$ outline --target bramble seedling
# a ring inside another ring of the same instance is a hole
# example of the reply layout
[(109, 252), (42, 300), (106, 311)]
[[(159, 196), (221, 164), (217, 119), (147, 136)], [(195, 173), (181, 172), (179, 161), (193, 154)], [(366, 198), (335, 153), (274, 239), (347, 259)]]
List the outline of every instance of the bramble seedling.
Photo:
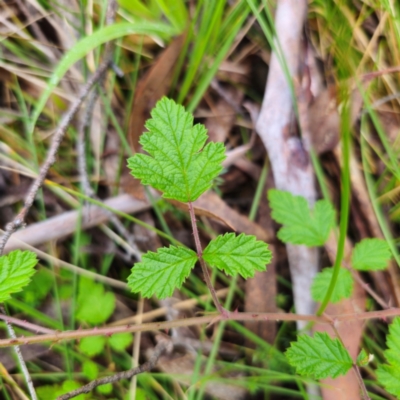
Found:
[(171, 296), (174, 290), (181, 286), (199, 260), (208, 287), (218, 310), (226, 316), (226, 312), (220, 304), (213, 289), (206, 264), (219, 269), (232, 276), (240, 275), (245, 278), (254, 276), (255, 271), (264, 271), (272, 256), (267, 244), (256, 240), (255, 236), (229, 233), (212, 240), (204, 250), (201, 247), (192, 203), (202, 194), (209, 189), (222, 170), (222, 162), (225, 158), (225, 146), (221, 143), (207, 143), (207, 130), (202, 124), (193, 125), (193, 116), (185, 111), (184, 107), (167, 98), (163, 98), (158, 102), (146, 124), (148, 131), (141, 136), (140, 142), (148, 155), (138, 153), (127, 161), (133, 176), (141, 180), (143, 184), (150, 185), (163, 192), (163, 197), (187, 203), (191, 219), (196, 248), (196, 252), (188, 248), (171, 246), (159, 249), (157, 253), (149, 252), (143, 256), (142, 261), (134, 266), (127, 282), (133, 292), (141, 292), (144, 297), (155, 295), (160, 298)]

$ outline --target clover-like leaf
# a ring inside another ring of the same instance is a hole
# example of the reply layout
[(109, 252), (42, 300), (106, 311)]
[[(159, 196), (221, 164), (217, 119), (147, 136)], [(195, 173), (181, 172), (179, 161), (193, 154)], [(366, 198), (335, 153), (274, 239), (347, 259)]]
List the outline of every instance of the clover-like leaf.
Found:
[(343, 345), (338, 339), (333, 339), (325, 332), (316, 332), (313, 338), (307, 335), (299, 335), (297, 342), (292, 342), (285, 354), (290, 364), (296, 368), (297, 373), (317, 379), (324, 379), (330, 377), (335, 378), (341, 375), (345, 375), (352, 367), (352, 360), (348, 352)]
[(373, 270), (382, 270), (386, 268), (391, 257), (390, 249), (388, 244), (385, 240), (374, 238), (367, 238), (369, 239), (364, 239), (356, 245), (353, 251), (352, 256), (352, 265), (354, 269), (366, 271)]
[[(333, 303), (337, 303), (343, 299), (350, 298), (353, 290), (354, 282), (350, 272), (344, 268), (340, 268), (338, 280), (336, 284), (330, 300)], [(315, 276), (311, 288), (311, 292), (313, 300), (318, 302), (322, 302), (325, 297), (326, 293), (328, 289), (332, 278), (333, 272), (333, 268), (326, 268)]]
[(132, 270), (131, 274), (128, 278), (128, 285), (132, 291), (136, 293), (141, 292), (143, 297), (150, 297), (155, 294), (160, 299), (171, 296), (173, 292), (176, 288), (180, 288), (182, 284), (187, 277), (197, 261), (197, 254), (192, 250), (182, 247), (171, 246), (168, 248), (162, 248), (158, 249), (157, 253), (149, 252), (143, 255), (141, 262), (135, 264)]
[(334, 210), (331, 204), (325, 200), (320, 200), (316, 202), (313, 212), (310, 211), (307, 201), (303, 196), (295, 196), (288, 192), (274, 189), (268, 191), (270, 204), (272, 211), (271, 215), (274, 220), (283, 225), (276, 236), (284, 242), (300, 245), (313, 246), (321, 246), (325, 243), (334, 224)]
[(21, 291), (23, 287), (29, 283), (31, 277), (35, 272), (34, 268), (37, 263), (36, 253), (28, 251), (15, 250), (6, 255), (0, 257), (0, 304), (10, 298), (12, 294)]
[(223, 270), (229, 275), (234, 276), (238, 273), (244, 278), (253, 277), (256, 271), (264, 271), (266, 267), (271, 261), (272, 255), (267, 244), (261, 241), (257, 241), (255, 236), (241, 234), (237, 236), (233, 233), (228, 233), (218, 237), (210, 242), (203, 252), (203, 258), (209, 264)]
[(140, 142), (149, 155), (137, 154), (127, 160), (133, 176), (140, 179), (143, 184), (150, 185), (163, 192), (163, 197), (185, 202), (192, 202), (212, 186), (213, 181), (222, 170), (222, 162), (225, 158), (225, 148), (223, 143), (209, 143), (204, 147), (207, 137), (207, 131), (204, 125), (199, 124), (193, 125), (193, 115), (185, 111), (184, 107), (167, 98), (162, 98), (151, 112), (152, 118), (145, 123), (148, 131), (141, 136)]
[(114, 293), (110, 292), (105, 292), (103, 284), (93, 282), (92, 279), (80, 277), (79, 290), (77, 300), (77, 304), (76, 317), (79, 321), (91, 324), (100, 324), (106, 321), (110, 317), (114, 310), (116, 302)]

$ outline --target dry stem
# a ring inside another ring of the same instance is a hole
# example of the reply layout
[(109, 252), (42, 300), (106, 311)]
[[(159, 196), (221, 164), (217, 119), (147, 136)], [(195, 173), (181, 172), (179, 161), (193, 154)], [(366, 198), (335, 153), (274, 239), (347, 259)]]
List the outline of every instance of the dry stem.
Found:
[(110, 336), (114, 334), (125, 332), (132, 332), (157, 331), (162, 330), (167, 331), (173, 328), (193, 326), (197, 325), (215, 323), (222, 320), (245, 321), (267, 321), (271, 320), (280, 321), (303, 321), (320, 323), (325, 324), (332, 324), (332, 319), (336, 323), (358, 319), (359, 320), (380, 319), (385, 320), (391, 317), (400, 316), (400, 308), (392, 308), (386, 310), (345, 314), (326, 316), (304, 315), (289, 313), (248, 313), (232, 312), (226, 317), (214, 313), (209, 315), (184, 319), (173, 321), (146, 323), (139, 325), (131, 325), (80, 330), (60, 332), (56, 332), (52, 334), (46, 334), (27, 337), (19, 337), (15, 339), (4, 339), (0, 340), (0, 348), (18, 345), (24, 345), (49, 341), (56, 342), (63, 340), (81, 339), (81, 338), (101, 335)]

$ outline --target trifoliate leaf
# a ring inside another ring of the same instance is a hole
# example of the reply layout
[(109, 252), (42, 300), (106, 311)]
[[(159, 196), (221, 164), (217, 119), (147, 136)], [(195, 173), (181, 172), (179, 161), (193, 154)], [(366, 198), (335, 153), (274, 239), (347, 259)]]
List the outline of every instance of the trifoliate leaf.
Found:
[(112, 349), (118, 352), (122, 352), (132, 343), (133, 339), (133, 335), (128, 332), (124, 332), (126, 333), (121, 333), (112, 335), (109, 339), (109, 343)]
[[(340, 268), (339, 276), (330, 301), (333, 303), (337, 303), (343, 299), (350, 298), (353, 290), (354, 282), (350, 272), (344, 268)], [(324, 268), (323, 271), (317, 274), (314, 279), (311, 288), (311, 292), (313, 300), (318, 302), (322, 302), (325, 297), (326, 293), (328, 289), (332, 278), (333, 272), (333, 268)]]
[(388, 244), (385, 240), (373, 238), (374, 239), (365, 239), (360, 242), (356, 245), (352, 254), (352, 265), (354, 269), (366, 271), (371, 270), (382, 270), (386, 268), (391, 257), (391, 252)]
[(136, 263), (132, 269), (132, 273), (128, 278), (128, 285), (132, 291), (136, 293), (141, 292), (143, 297), (150, 297), (155, 294), (160, 299), (171, 296), (173, 292), (176, 288), (180, 288), (185, 279), (188, 277), (197, 260), (197, 256), (194, 251), (181, 247), (170, 246), (169, 248), (162, 248), (158, 249), (157, 253), (151, 252), (146, 253), (142, 258), (142, 262)]
[(377, 373), (378, 382), (383, 385), (386, 390), (400, 399), (400, 356), (399, 358), (400, 350), (400, 318), (396, 317), (389, 327), (389, 333), (386, 338), (386, 343), (389, 348), (383, 352), (389, 364), (381, 364), (378, 366)]
[(290, 364), (296, 368), (297, 373), (317, 379), (324, 379), (330, 377), (335, 378), (341, 375), (345, 375), (352, 367), (352, 360), (348, 352), (343, 345), (338, 339), (333, 339), (325, 332), (316, 332), (313, 338), (307, 335), (299, 335), (297, 341), (291, 343), (291, 347), (287, 350), (285, 354)]
[(288, 192), (272, 189), (267, 193), (272, 211), (271, 215), (274, 220), (284, 226), (277, 233), (278, 238), (284, 242), (300, 245), (313, 246), (322, 246), (326, 241), (334, 222), (334, 210), (331, 204), (325, 200), (320, 200), (316, 202), (313, 212), (310, 211), (307, 201), (303, 196), (295, 196)]
[(28, 251), (15, 250), (4, 256), (0, 256), (0, 303), (1, 303), (10, 298), (12, 293), (15, 293), (21, 291), (23, 287), (29, 283), (31, 277), (35, 272), (34, 268), (37, 263), (36, 253)]
[(93, 337), (89, 337), (83, 338), (80, 340), (78, 348), (84, 354), (90, 357), (93, 357), (102, 353), (106, 343), (106, 338), (103, 336), (95, 336)]
[(149, 131), (142, 135), (140, 141), (144, 150), (148, 152), (150, 156), (142, 154), (137, 154), (127, 160), (133, 176), (142, 180), (143, 184), (152, 186), (164, 192), (163, 197), (178, 200), (184, 202), (192, 202), (212, 186), (212, 182), (222, 170), (222, 162), (225, 158), (225, 146), (221, 143), (209, 143), (204, 147), (207, 137), (207, 131), (204, 125), (197, 124), (193, 126), (193, 116), (185, 111), (184, 107), (167, 98), (162, 98), (151, 112), (152, 119), (146, 121), (146, 127)]
[(266, 270), (266, 265), (271, 262), (272, 255), (267, 244), (261, 241), (257, 241), (255, 236), (241, 234), (237, 236), (233, 233), (229, 233), (218, 237), (210, 242), (203, 252), (203, 257), (206, 262), (212, 266), (225, 271), (228, 275), (235, 276), (238, 272), (243, 278), (253, 277), (256, 271), (262, 271)]
[(79, 290), (77, 300), (77, 304), (76, 317), (78, 321), (93, 324), (100, 324), (106, 321), (110, 317), (114, 310), (115, 306), (115, 295), (111, 292), (105, 292), (103, 284), (96, 283), (89, 279), (81, 277), (79, 284)]

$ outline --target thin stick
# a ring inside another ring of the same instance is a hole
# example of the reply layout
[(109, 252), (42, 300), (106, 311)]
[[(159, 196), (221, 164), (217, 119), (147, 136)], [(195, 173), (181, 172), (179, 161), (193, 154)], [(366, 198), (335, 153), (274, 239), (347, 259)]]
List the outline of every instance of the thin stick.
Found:
[(212, 283), (207, 266), (202, 256), (203, 252), (200, 241), (193, 204), (193, 203), (189, 202), (188, 205), (192, 226), (192, 229), (194, 237), (197, 255), (202, 269), (206, 284), (211, 294), (214, 303), (217, 309), (221, 315), (226, 319), (229, 315), (229, 311), (225, 310), (219, 301), (218, 297)]
[(171, 340), (163, 336), (155, 348), (153, 353), (149, 360), (143, 364), (139, 366), (126, 371), (124, 371), (108, 377), (97, 379), (82, 387), (58, 397), (57, 400), (68, 400), (79, 395), (84, 393), (88, 393), (98, 386), (116, 382), (125, 379), (130, 379), (134, 376), (144, 372), (152, 370), (155, 366), (158, 360), (162, 354), (166, 351), (168, 352), (172, 350), (173, 345)]
[(62, 140), (69, 125), (79, 109), (84, 100), (95, 83), (99, 80), (109, 67), (111, 61), (107, 60), (101, 64), (98, 69), (91, 77), (81, 91), (78, 97), (65, 114), (54, 135), (45, 161), (40, 170), (40, 173), (31, 186), (27, 195), (22, 209), (13, 221), (7, 224), (5, 232), (0, 241), (0, 255), (2, 255), (7, 241), (15, 230), (24, 224), (25, 217), (33, 203), (37, 193), (40, 188), (41, 187), (50, 168), (55, 162), (57, 153)]
[[(54, 135), (44, 163), (41, 168), (38, 176), (31, 186), (24, 202), (24, 206), (17, 216), (7, 226), (5, 232), (0, 241), (0, 256), (3, 254), (4, 248), (7, 242), (16, 229), (24, 224), (25, 218), (29, 210), (33, 203), (37, 193), (42, 185), (51, 166), (55, 163), (58, 150), (62, 140), (69, 125), (86, 97), (93, 86), (102, 76), (106, 71), (110, 63), (108, 61), (101, 64), (98, 70), (92, 76), (82, 90), (76, 101), (71, 106), (61, 121)], [(14, 345), (14, 350), (17, 356), (22, 371), (25, 377), (26, 382), (29, 389), (32, 400), (37, 400), (36, 393), (32, 381), (18, 345)], [(12, 340), (16, 340), (15, 332), (10, 323), (6, 322), (9, 334)]]
[[(38, 400), (37, 395), (30, 375), (23, 357), (19, 346), (14, 346), (14, 350), (18, 360), (21, 370), (22, 373), (24, 377), (31, 397), (31, 400)], [(9, 321), (5, 321), (6, 323), (8, 333), (10, 337), (14, 340), (16, 339), (16, 335), (14, 330), (13, 327)], [(0, 306), (0, 310), (2, 314), (6, 314), (5, 308), (1, 307)]]
[(337, 323), (352, 320), (386, 319), (391, 317), (400, 316), (400, 308), (393, 308), (386, 310), (367, 312), (325, 316), (305, 315), (289, 313), (248, 313), (232, 312), (226, 317), (214, 313), (210, 315), (170, 321), (147, 323), (139, 325), (132, 325), (76, 330), (72, 331), (58, 332), (51, 334), (46, 334), (27, 337), (19, 337), (15, 339), (4, 339), (0, 340), (0, 348), (18, 345), (24, 345), (49, 341), (54, 342), (65, 340), (80, 339), (86, 337), (99, 336), (103, 335), (108, 336), (119, 333), (126, 332), (137, 332), (168, 330), (178, 327), (186, 327), (204, 324), (210, 324), (218, 322), (222, 320), (243, 321), (301, 321), (314, 322), (324, 324), (332, 324), (332, 319)]

